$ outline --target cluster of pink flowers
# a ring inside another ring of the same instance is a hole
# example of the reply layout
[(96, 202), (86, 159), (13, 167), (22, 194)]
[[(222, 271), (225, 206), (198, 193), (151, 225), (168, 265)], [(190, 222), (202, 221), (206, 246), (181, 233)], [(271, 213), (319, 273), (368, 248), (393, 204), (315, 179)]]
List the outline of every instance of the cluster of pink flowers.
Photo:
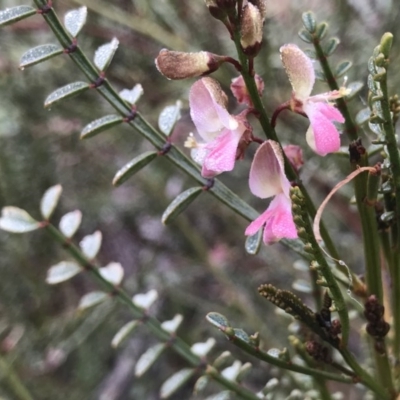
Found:
[[(191, 117), (202, 142), (198, 143), (192, 134), (184, 145), (192, 148), (191, 155), (202, 167), (202, 175), (208, 179), (223, 172), (233, 170), (236, 160), (242, 158), (246, 148), (253, 139), (251, 126), (247, 121), (247, 115), (253, 106), (242, 77), (237, 78), (232, 82), (231, 89), (238, 102), (244, 104), (248, 107), (238, 115), (231, 115), (227, 109), (228, 98), (217, 81), (206, 76), (192, 85), (189, 97)], [(261, 144), (254, 156), (250, 171), (249, 184), (251, 192), (257, 197), (264, 198), (274, 197), (266, 211), (250, 224), (245, 231), (245, 235), (252, 235), (263, 229), (263, 239), (266, 244), (273, 243), (283, 238), (293, 239), (298, 237), (293, 219), (289, 194), (291, 185), (285, 174), (283, 149), (287, 158), (296, 169), (302, 165), (301, 149), (292, 145), (282, 149), (279, 143), (268, 140)], [(343, 115), (329, 102), (346, 94), (341, 91), (336, 91), (318, 95), (310, 96), (315, 80), (315, 74), (311, 60), (294, 44), (281, 46), (281, 59), (293, 89), (291, 98), (286, 108), (308, 117), (310, 124), (306, 134), (307, 143), (318, 154), (323, 156), (338, 150), (340, 146), (340, 134), (332, 121), (344, 123)], [(264, 87), (262, 80), (256, 76), (256, 81), (260, 95)]]

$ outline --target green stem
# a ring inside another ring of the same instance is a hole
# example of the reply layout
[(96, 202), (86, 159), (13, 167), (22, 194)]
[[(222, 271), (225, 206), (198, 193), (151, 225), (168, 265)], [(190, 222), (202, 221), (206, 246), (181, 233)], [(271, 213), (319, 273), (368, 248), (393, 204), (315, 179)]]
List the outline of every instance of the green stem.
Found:
[(208, 365), (204, 365), (204, 360), (193, 353), (188, 345), (179, 337), (164, 330), (157, 319), (146, 314), (144, 310), (134, 304), (128, 294), (121, 287), (116, 287), (101, 276), (96, 265), (92, 264), (84, 255), (79, 248), (72, 243), (56, 228), (52, 224), (47, 224), (46, 229), (55, 240), (59, 242), (84, 269), (90, 272), (101, 286), (123, 304), (129, 308), (133, 315), (143, 323), (157, 339), (168, 344), (175, 352), (179, 354), (192, 366), (206, 373), (223, 386), (236, 393), (241, 398), (248, 400), (257, 400), (258, 398), (255, 394), (236, 383), (225, 378), (215, 369)]
[(33, 400), (33, 398), (19, 377), (12, 369), (8, 362), (0, 355), (0, 370), (8, 382), (8, 384), (18, 400)]

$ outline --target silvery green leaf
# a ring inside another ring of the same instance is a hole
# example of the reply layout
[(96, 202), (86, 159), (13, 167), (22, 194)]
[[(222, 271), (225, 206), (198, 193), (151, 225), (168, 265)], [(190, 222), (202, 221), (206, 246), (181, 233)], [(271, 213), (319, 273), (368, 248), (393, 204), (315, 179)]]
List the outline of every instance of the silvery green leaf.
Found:
[(230, 391), (226, 390), (214, 395), (209, 396), (204, 400), (228, 400), (232, 399), (232, 394)]
[(226, 317), (221, 314), (215, 312), (211, 312), (207, 314), (206, 318), (209, 322), (215, 326), (220, 329), (223, 329), (229, 327), (230, 325)]
[(140, 324), (140, 322), (136, 320), (129, 322), (120, 328), (120, 329), (115, 335), (112, 340), (111, 345), (113, 348), (117, 348), (127, 337), (127, 336), (135, 330)]
[(353, 98), (356, 94), (360, 92), (364, 85), (364, 83), (359, 81), (355, 81), (347, 85), (347, 90), (348, 88), (349, 93), (345, 96), (347, 100), (349, 100)]
[(86, 139), (111, 128), (112, 127), (119, 124), (123, 122), (123, 118), (121, 116), (113, 115), (108, 115), (91, 122), (85, 126), (81, 133), (80, 138), (82, 139)]
[(59, 225), (60, 230), (64, 235), (65, 237), (70, 238), (75, 234), (81, 223), (82, 218), (82, 214), (79, 210), (75, 210), (64, 215), (61, 219)]
[(4, 26), (8, 24), (11, 24), (18, 21), (28, 17), (37, 13), (36, 9), (31, 6), (25, 5), (20, 5), (22, 6), (18, 6), (10, 8), (0, 11), (0, 26)]
[(203, 187), (194, 187), (189, 189), (182, 193), (173, 200), (164, 212), (161, 219), (163, 224), (167, 224), (175, 218), (182, 212), (197, 198), (199, 194), (203, 192)]
[(159, 357), (167, 346), (163, 343), (159, 343), (147, 349), (142, 355), (137, 362), (135, 369), (135, 376), (139, 377), (143, 375), (154, 363)]
[(316, 36), (321, 40), (325, 37), (328, 31), (328, 24), (325, 22), (321, 22), (323, 23), (318, 24), (316, 28)]
[(234, 331), (235, 337), (247, 343), (251, 342), (250, 341), (250, 337), (249, 336), (243, 329), (235, 328)]
[(313, 33), (316, 31), (316, 27), (317, 25), (314, 13), (310, 11), (306, 12), (305, 11), (302, 15), (302, 18), (303, 24), (307, 30), (311, 33)]
[(51, 106), (56, 103), (60, 101), (74, 96), (89, 89), (90, 85), (85, 82), (74, 82), (60, 88), (54, 91), (45, 99), (44, 106), (47, 107)]
[(300, 38), (302, 40), (307, 43), (312, 43), (313, 39), (311, 34), (305, 29), (301, 29), (298, 33), (298, 35)]
[(135, 105), (143, 94), (143, 88), (141, 84), (136, 84), (131, 90), (127, 89), (122, 89), (124, 90), (120, 91), (119, 96), (124, 100), (131, 105)]
[(100, 291), (94, 291), (84, 295), (81, 299), (78, 306), (78, 310), (83, 310), (92, 307), (101, 303), (108, 299), (109, 299), (109, 295), (107, 293)]
[(225, 351), (219, 355), (215, 360), (212, 365), (216, 368), (219, 369), (223, 368), (224, 366), (233, 361), (233, 357), (230, 351)]
[(115, 262), (111, 262), (106, 266), (99, 269), (99, 272), (102, 277), (109, 282), (116, 286), (120, 284), (122, 281), (124, 274), (124, 270), (120, 263)]
[(136, 306), (141, 308), (144, 309), (148, 309), (157, 299), (158, 298), (158, 294), (156, 290), (153, 289), (148, 292), (144, 294), (138, 294), (134, 296), (133, 295), (132, 301)]
[[(300, 260), (296, 260), (293, 264), (293, 268), (296, 270), (300, 271), (305, 272), (309, 271), (309, 263), (302, 259), (298, 259)], [(348, 157), (348, 154), (347, 155)]]
[(41, 227), (41, 223), (32, 218), (26, 211), (17, 207), (11, 206), (7, 206), (2, 209), (2, 213), (0, 219), (0, 229), (10, 232), (15, 233), (23, 233), (35, 230)]
[(227, 379), (233, 381), (235, 381), (237, 378), (242, 366), (242, 364), (240, 361), (236, 360), (230, 367), (228, 367), (221, 371), (221, 375)]
[(102, 233), (99, 231), (97, 231), (92, 234), (84, 237), (79, 244), (82, 251), (86, 257), (90, 260), (94, 259), (96, 256), (101, 246), (102, 238)]
[(215, 346), (216, 342), (217, 341), (213, 338), (209, 338), (206, 342), (196, 343), (191, 346), (191, 352), (200, 357), (203, 357), (207, 355), (211, 349)]
[(87, 8), (85, 7), (81, 7), (78, 9), (72, 10), (66, 13), (64, 19), (64, 23), (66, 30), (70, 33), (73, 38), (77, 37), (77, 36), (86, 22), (87, 14)]
[(118, 171), (114, 177), (112, 182), (114, 186), (119, 186), (124, 182), (130, 177), (139, 171), (147, 165), (153, 160), (157, 157), (158, 153), (154, 151), (148, 151), (136, 157), (129, 162)]
[(297, 279), (292, 283), (292, 287), (293, 289), (303, 293), (312, 293), (313, 290), (309, 282), (303, 279)]
[(164, 108), (161, 112), (159, 116), (158, 122), (159, 130), (167, 136), (171, 134), (176, 123), (181, 117), (181, 109), (182, 105), (181, 101), (177, 101), (175, 105), (170, 105)]
[(62, 186), (60, 185), (57, 185), (50, 187), (44, 194), (41, 200), (40, 207), (41, 213), (43, 217), (47, 220), (50, 218), (54, 211), (59, 201), (62, 191)]
[(326, 81), (326, 77), (322, 70), (316, 70), (315, 72), (315, 76), (317, 80), (324, 82)]
[(21, 58), (19, 68), (23, 69), (26, 67), (31, 66), (51, 58), (63, 53), (63, 48), (58, 45), (52, 44), (44, 44), (46, 45), (41, 45), (31, 49), (24, 53)]
[(172, 320), (165, 321), (162, 323), (161, 324), (161, 328), (169, 333), (175, 333), (183, 320), (183, 316), (180, 314), (176, 314)]
[(193, 392), (196, 396), (197, 395), (204, 390), (207, 385), (210, 381), (210, 379), (207, 375), (203, 375), (197, 380), (194, 386)]
[(163, 384), (160, 390), (160, 397), (163, 399), (170, 397), (173, 394), (191, 378), (195, 374), (195, 370), (190, 368), (186, 368), (179, 371), (166, 380)]
[(334, 72), (335, 78), (338, 78), (344, 75), (352, 66), (352, 62), (347, 60), (346, 60), (338, 64)]
[(358, 112), (356, 115), (355, 120), (356, 124), (360, 126), (361, 125), (369, 121), (371, 114), (371, 110), (367, 107)]
[(118, 47), (119, 43), (118, 39), (114, 38), (113, 38), (111, 42), (108, 43), (101, 46), (96, 50), (94, 58), (94, 63), (99, 70), (103, 71), (107, 68), (111, 61)]
[(281, 350), (276, 348), (272, 348), (267, 351), (267, 354), (275, 358), (279, 358), (281, 353)]
[(46, 282), (49, 284), (57, 284), (68, 280), (76, 275), (82, 271), (82, 269), (77, 263), (69, 261), (63, 261), (55, 265), (50, 268), (47, 273)]
[(259, 251), (260, 250), (263, 238), (263, 229), (261, 229), (253, 235), (247, 237), (245, 243), (245, 249), (248, 254), (252, 255), (256, 255)]
[(333, 54), (340, 42), (340, 41), (338, 38), (334, 37), (330, 39), (329, 39), (323, 47), (323, 51), (325, 56), (328, 57)]

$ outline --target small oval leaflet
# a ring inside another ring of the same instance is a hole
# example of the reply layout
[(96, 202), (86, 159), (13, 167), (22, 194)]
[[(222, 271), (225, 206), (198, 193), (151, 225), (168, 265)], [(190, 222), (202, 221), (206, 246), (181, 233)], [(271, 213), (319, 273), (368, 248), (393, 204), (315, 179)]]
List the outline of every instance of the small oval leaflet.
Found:
[(138, 156), (133, 159), (119, 170), (114, 177), (112, 182), (114, 186), (118, 186), (125, 182), (128, 179), (147, 165), (155, 158), (157, 157), (158, 153), (154, 151), (148, 151)]
[(59, 45), (51, 44), (44, 44), (46, 45), (41, 45), (33, 48), (24, 53), (21, 58), (19, 68), (22, 69), (26, 67), (31, 66), (51, 58), (63, 53), (63, 49)]
[(228, 367), (221, 371), (221, 375), (227, 379), (233, 381), (235, 381), (237, 378), (239, 373), (242, 366), (242, 364), (240, 361), (236, 360), (230, 367)]
[(312, 43), (313, 39), (312, 40), (312, 36), (306, 29), (301, 29), (298, 33), (298, 37), (299, 35), (300, 39), (307, 43)]
[(349, 100), (353, 98), (356, 94), (360, 92), (364, 85), (363, 82), (357, 81), (356, 81), (347, 85), (347, 89), (349, 90), (349, 94), (348, 94), (345, 96), (347, 100)]
[(358, 112), (356, 115), (355, 120), (356, 124), (360, 126), (361, 125), (369, 121), (371, 113), (371, 110), (367, 107)]
[(203, 357), (207, 355), (215, 345), (217, 341), (213, 338), (209, 338), (206, 342), (202, 342), (196, 343), (191, 346), (191, 352), (200, 357)]
[(35, 220), (24, 210), (17, 207), (11, 206), (7, 206), (2, 209), (2, 213), (0, 219), (0, 229), (10, 232), (15, 233), (23, 233), (32, 231), (37, 229), (41, 227), (41, 223)]
[(340, 42), (340, 41), (338, 38), (334, 37), (330, 39), (329, 39), (323, 49), (324, 55), (327, 57), (333, 54)]
[(215, 312), (211, 312), (207, 314), (206, 318), (208, 321), (209, 322), (215, 326), (220, 329), (224, 329), (225, 328), (230, 327), (230, 325), (226, 317), (221, 314)]
[(230, 351), (225, 351), (219, 355), (212, 364), (215, 368), (220, 369), (227, 365), (229, 363), (233, 361), (233, 357)]
[(195, 370), (190, 368), (186, 368), (179, 371), (166, 380), (163, 384), (160, 390), (160, 397), (163, 399), (170, 397), (173, 394), (191, 378), (195, 374)]
[(334, 73), (335, 77), (338, 78), (344, 75), (352, 66), (352, 62), (347, 60), (346, 60), (338, 64), (337, 66)]
[(245, 249), (248, 254), (252, 255), (256, 255), (259, 251), (261, 247), (263, 236), (263, 229), (261, 229), (253, 235), (247, 237), (245, 243)]
[(306, 12), (305, 11), (302, 15), (302, 18), (303, 24), (307, 30), (311, 33), (314, 33), (316, 29), (316, 22), (314, 13), (310, 11)]
[(106, 266), (102, 268), (99, 269), (99, 272), (102, 277), (106, 280), (112, 284), (116, 286), (120, 284), (122, 281), (124, 274), (124, 270), (121, 264), (116, 262), (111, 262)]
[(323, 71), (319, 70), (315, 70), (315, 75), (316, 79), (320, 81), (325, 82), (326, 80), (325, 73), (324, 75)]
[(241, 366), (239, 373), (236, 379), (237, 379), (238, 382), (242, 381), (249, 373), (251, 371), (252, 365), (250, 362), (247, 362)]
[(241, 340), (247, 343), (250, 343), (250, 338), (248, 334), (242, 329), (235, 328), (234, 330), (234, 334), (236, 338)]
[(32, 15), (36, 15), (36, 9), (30, 6), (26, 5), (20, 5), (22, 6), (18, 6), (10, 8), (0, 11), (0, 26), (4, 26), (8, 24), (11, 24), (18, 21), (26, 18)]
[(159, 343), (147, 349), (141, 356), (137, 362), (135, 368), (135, 376), (139, 377), (143, 375), (154, 363), (159, 357), (167, 346), (163, 343)]
[(83, 310), (97, 305), (103, 302), (109, 298), (109, 296), (107, 293), (100, 291), (94, 291), (84, 295), (81, 299), (78, 306), (78, 310)]
[(143, 88), (141, 84), (136, 84), (131, 90), (127, 89), (123, 89), (123, 90), (119, 92), (119, 96), (124, 100), (131, 105), (135, 105), (143, 94), (144, 92)]
[(175, 218), (189, 206), (198, 196), (203, 190), (202, 187), (194, 187), (189, 189), (182, 193), (174, 199), (164, 212), (161, 219), (163, 224), (167, 224)]
[(106, 130), (110, 129), (110, 128), (123, 122), (123, 118), (121, 116), (113, 115), (108, 115), (91, 122), (85, 126), (81, 133), (80, 138), (82, 139), (86, 139), (90, 137), (94, 136)]
[(141, 308), (143, 309), (147, 309), (157, 300), (158, 296), (158, 294), (156, 290), (153, 289), (144, 294), (138, 294), (134, 296), (133, 295), (132, 301), (136, 306)]
[(175, 333), (176, 331), (179, 327), (183, 320), (183, 316), (180, 314), (176, 314), (172, 320), (165, 321), (162, 323), (161, 324), (161, 328), (169, 333)]
[(49, 284), (57, 284), (68, 280), (76, 275), (82, 271), (82, 269), (77, 263), (69, 261), (63, 261), (55, 265), (50, 268), (47, 273), (46, 282)]
[(120, 329), (115, 335), (112, 340), (111, 345), (113, 348), (117, 348), (128, 336), (131, 333), (136, 329), (136, 327), (140, 325), (139, 321), (135, 320), (134, 320), (127, 323), (123, 326)]
[(82, 218), (82, 214), (79, 210), (75, 210), (64, 215), (61, 219), (59, 225), (60, 231), (68, 238), (70, 238), (75, 234), (81, 223)]
[(90, 260), (94, 259), (98, 253), (99, 250), (101, 246), (102, 238), (102, 233), (99, 231), (97, 231), (92, 234), (84, 237), (79, 244), (80, 247), (85, 256)]
[(73, 38), (77, 37), (77, 36), (86, 22), (87, 14), (87, 8), (84, 6), (78, 9), (72, 10), (66, 13), (64, 17), (64, 23), (66, 30), (70, 33)]
[(75, 82), (64, 86), (54, 91), (45, 99), (44, 106), (47, 107), (51, 106), (60, 101), (74, 96), (89, 89), (90, 85), (85, 82)]
[(43, 217), (47, 220), (50, 218), (54, 211), (59, 201), (62, 191), (62, 186), (60, 185), (57, 185), (50, 187), (44, 194), (41, 200), (40, 205), (40, 210)]
[(303, 293), (312, 293), (312, 288), (309, 282), (300, 278), (292, 283), (292, 287), (293, 289)]
[(232, 399), (231, 392), (229, 391), (223, 391), (219, 393), (214, 395), (209, 396), (204, 400), (228, 400)]
[(205, 389), (210, 380), (210, 379), (208, 376), (204, 375), (197, 380), (194, 386), (193, 392), (196, 396), (197, 395)]
[(318, 24), (316, 28), (316, 34), (320, 41), (321, 40), (326, 36), (326, 35), (328, 31), (328, 24), (325, 22), (321, 22), (323, 23)]
[(99, 47), (96, 51), (94, 57), (94, 63), (99, 70), (103, 71), (107, 68), (111, 61), (118, 47), (119, 43), (118, 39), (114, 38), (113, 37), (112, 41)]
[(167, 136), (171, 134), (176, 123), (181, 117), (181, 109), (182, 105), (181, 101), (177, 101), (175, 105), (171, 105), (164, 108), (159, 116), (158, 122), (159, 130)]

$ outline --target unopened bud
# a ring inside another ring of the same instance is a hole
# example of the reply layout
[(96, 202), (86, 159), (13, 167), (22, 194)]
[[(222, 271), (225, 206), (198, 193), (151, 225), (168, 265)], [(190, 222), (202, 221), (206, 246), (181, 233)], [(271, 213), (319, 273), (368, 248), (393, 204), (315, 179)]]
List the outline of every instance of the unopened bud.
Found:
[[(230, 87), (233, 94), (239, 103), (244, 104), (252, 108), (253, 104), (250, 95), (248, 91), (242, 75), (238, 77), (233, 79)], [(257, 73), (254, 77), (259, 95), (261, 96), (264, 89), (264, 83), (261, 77)]]
[(259, 10), (263, 21), (265, 20), (267, 13), (267, 7), (266, 2), (267, 4), (267, 0), (249, 0), (249, 2), (255, 5), (258, 9)]
[(303, 157), (303, 153), (301, 147), (296, 145), (287, 145), (283, 147), (283, 150), (285, 154), (289, 161), (296, 171), (297, 171), (301, 168), (304, 163)]
[(215, 0), (205, 0), (206, 5), (208, 8), (210, 13), (214, 18), (218, 20), (225, 21), (227, 18), (227, 14), (224, 10), (220, 8)]
[(170, 51), (166, 49), (162, 49), (157, 57), (155, 61), (157, 68), (160, 72), (162, 74), (169, 79), (175, 80), (206, 75), (213, 72), (218, 69), (221, 64), (225, 61), (225, 57), (204, 51), (193, 53), (189, 53), (173, 51)]
[(263, 20), (260, 12), (258, 8), (251, 3), (248, 3), (243, 9), (241, 24), (241, 44), (244, 52), (248, 55), (254, 57), (258, 54), (261, 45), (263, 33)]

